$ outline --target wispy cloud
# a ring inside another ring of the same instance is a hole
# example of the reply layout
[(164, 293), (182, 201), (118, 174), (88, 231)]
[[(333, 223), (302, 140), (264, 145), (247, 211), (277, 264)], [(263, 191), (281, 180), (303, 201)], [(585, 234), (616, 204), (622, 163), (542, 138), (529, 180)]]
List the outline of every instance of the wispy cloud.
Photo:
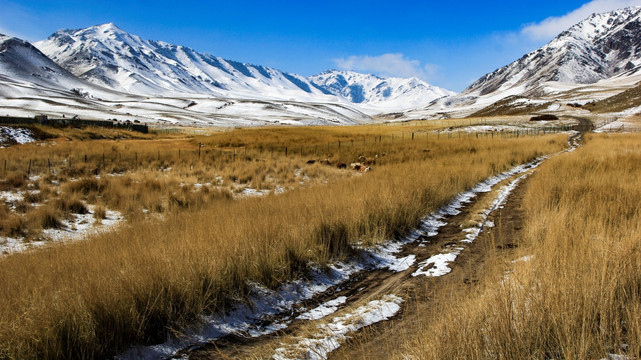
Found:
[(562, 16), (549, 17), (540, 22), (526, 25), (520, 32), (531, 40), (549, 40), (573, 25), (590, 16), (591, 14), (605, 12), (632, 6), (641, 6), (641, 0), (593, 0)]
[(349, 70), (372, 73), (386, 77), (415, 77), (426, 80), (435, 75), (438, 70), (438, 66), (431, 64), (422, 65), (419, 60), (411, 59), (406, 58), (402, 53), (388, 53), (377, 56), (361, 55), (355, 55), (344, 58), (333, 59), (333, 61), (340, 70)]

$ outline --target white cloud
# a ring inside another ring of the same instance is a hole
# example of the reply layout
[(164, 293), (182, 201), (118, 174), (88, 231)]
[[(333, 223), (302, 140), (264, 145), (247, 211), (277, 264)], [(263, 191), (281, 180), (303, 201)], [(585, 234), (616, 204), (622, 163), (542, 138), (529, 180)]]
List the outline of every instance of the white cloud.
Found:
[(570, 27), (590, 16), (591, 14), (605, 12), (632, 6), (641, 6), (641, 0), (593, 0), (562, 16), (554, 17), (550, 17), (538, 23), (530, 24), (526, 26), (521, 30), (521, 34), (526, 36), (533, 40), (549, 40)]
[(422, 66), (420, 60), (409, 59), (400, 53), (388, 53), (377, 56), (362, 55), (360, 56), (353, 55), (346, 58), (332, 59), (339, 69), (373, 73), (385, 77), (404, 77), (402, 78), (416, 77), (425, 80), (434, 75), (438, 69), (438, 65), (428, 64)]

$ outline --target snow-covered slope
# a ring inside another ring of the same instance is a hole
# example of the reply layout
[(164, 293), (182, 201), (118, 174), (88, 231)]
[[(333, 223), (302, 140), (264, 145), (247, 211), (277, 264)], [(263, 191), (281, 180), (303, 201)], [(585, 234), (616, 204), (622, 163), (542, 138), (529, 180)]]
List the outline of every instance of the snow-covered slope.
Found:
[(107, 89), (78, 78), (62, 68), (27, 42), (0, 34), (0, 115), (29, 116), (44, 114), (54, 117), (77, 116), (88, 119), (102, 119), (137, 120), (148, 123), (179, 125), (222, 126), (251, 126), (275, 124), (323, 125), (357, 124), (373, 121), (370, 117), (355, 109), (341, 104), (293, 101), (289, 100), (246, 100), (218, 97), (206, 97), (200, 94), (168, 97), (140, 96)]
[(438, 98), (455, 94), (454, 92), (433, 86), (416, 78), (382, 78), (374, 75), (348, 71), (331, 70), (310, 77), (310, 80), (320, 88), (339, 97), (345, 98), (353, 103), (373, 105), (379, 108), (397, 109), (399, 110), (424, 105)]
[(174, 45), (159, 41), (149, 41), (123, 31), (113, 24), (110, 23), (77, 30), (62, 30), (58, 31), (45, 40), (35, 43), (38, 48), (57, 63), (81, 78), (116, 90), (145, 95), (172, 96), (183, 94), (210, 96), (240, 97), (265, 99), (330, 100), (327, 94), (313, 85), (305, 77), (280, 71), (275, 69), (240, 63), (205, 54), (199, 53), (188, 47)]
[(0, 82), (5, 85), (0, 87), (0, 96), (15, 96), (19, 92), (17, 87), (7, 88), (8, 84), (28, 86), (35, 88), (53, 90), (72, 96), (88, 97), (97, 96), (103, 97), (113, 95), (112, 91), (94, 85), (79, 79), (58, 65), (32, 45), (24, 40), (0, 34)]
[(481, 77), (460, 94), (436, 100), (428, 105), (407, 111), (401, 119), (440, 117), (461, 117), (468, 116), (511, 96), (516, 96), (515, 105), (519, 105), (525, 101), (535, 104), (556, 101), (583, 104), (590, 101), (603, 99), (635, 86), (641, 78), (641, 7), (632, 7), (599, 14), (594, 14), (563, 32), (545, 46), (527, 54), (518, 60)]
[[(335, 125), (364, 123), (373, 121), (369, 116), (352, 107), (340, 103), (285, 100), (270, 100), (242, 99), (204, 94), (177, 94), (173, 96), (143, 96), (111, 90), (78, 78), (58, 65), (26, 41), (0, 34), (0, 115), (31, 117), (38, 114), (45, 114), (52, 117), (77, 116), (87, 119), (102, 119), (137, 120), (148, 123), (179, 125), (221, 126), (225, 127), (279, 124), (314, 125)], [(334, 96), (322, 95), (324, 99), (337, 100)]]
[(545, 46), (524, 56), (518, 60), (482, 77), (467, 88), (462, 94), (469, 95), (484, 95), (497, 92), (511, 92), (510, 95), (541, 91), (546, 89), (535, 89), (548, 81), (575, 84), (590, 84), (638, 68), (641, 63), (641, 7), (632, 7), (600, 14), (594, 14), (563, 32)]

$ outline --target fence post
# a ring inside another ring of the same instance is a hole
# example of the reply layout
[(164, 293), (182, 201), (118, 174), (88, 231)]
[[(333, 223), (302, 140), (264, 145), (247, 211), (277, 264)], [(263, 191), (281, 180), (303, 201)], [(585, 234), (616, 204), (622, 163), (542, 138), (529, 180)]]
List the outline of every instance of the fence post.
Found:
[(48, 161), (49, 174), (51, 174), (51, 163), (49, 158), (47, 159)]
[(288, 156), (288, 148), (286, 145), (285, 150), (285, 156)]
[(30, 158), (28, 166), (27, 176), (30, 177), (30, 174), (32, 161)]
[(201, 151), (201, 143), (198, 143), (198, 159), (200, 159)]
[(412, 140), (414, 140), (414, 132), (412, 132)]

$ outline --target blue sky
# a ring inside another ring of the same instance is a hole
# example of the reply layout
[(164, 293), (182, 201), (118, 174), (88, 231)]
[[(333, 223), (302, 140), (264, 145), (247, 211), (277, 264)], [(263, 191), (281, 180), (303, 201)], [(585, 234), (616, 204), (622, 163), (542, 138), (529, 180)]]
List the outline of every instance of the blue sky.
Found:
[(147, 39), (159, 40), (191, 47), (199, 51), (234, 60), (273, 67), (298, 74), (309, 75), (335, 68), (375, 73), (384, 76), (416, 76), (435, 85), (459, 91), (484, 74), (515, 60), (524, 54), (545, 44), (561, 31), (590, 14), (630, 6), (641, 6), (641, 0), (617, 0), (461, 1), (304, 1), (121, 1), (47, 1), (43, 0), (15, 1), (0, 0), (0, 32), (33, 41), (44, 39), (60, 28), (82, 28), (111, 21), (124, 30)]

